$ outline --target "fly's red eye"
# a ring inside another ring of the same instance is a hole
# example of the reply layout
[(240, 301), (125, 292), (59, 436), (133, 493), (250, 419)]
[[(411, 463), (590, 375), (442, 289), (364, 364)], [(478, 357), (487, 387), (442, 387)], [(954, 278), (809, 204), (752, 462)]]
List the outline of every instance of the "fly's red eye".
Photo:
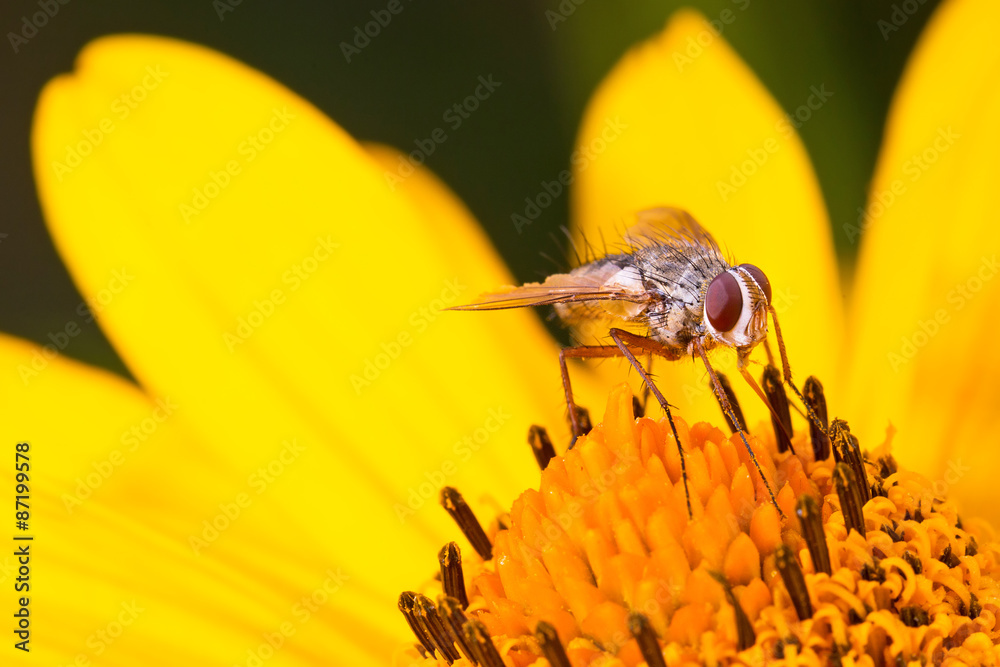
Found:
[(742, 294), (737, 280), (730, 272), (724, 272), (715, 277), (709, 285), (706, 296), (706, 314), (712, 326), (719, 332), (725, 332), (731, 330), (739, 320), (742, 311), (743, 301)]
[(771, 304), (772, 292), (770, 282), (761, 269), (751, 264), (741, 264), (740, 267), (748, 272), (753, 278), (762, 291), (769, 305)]

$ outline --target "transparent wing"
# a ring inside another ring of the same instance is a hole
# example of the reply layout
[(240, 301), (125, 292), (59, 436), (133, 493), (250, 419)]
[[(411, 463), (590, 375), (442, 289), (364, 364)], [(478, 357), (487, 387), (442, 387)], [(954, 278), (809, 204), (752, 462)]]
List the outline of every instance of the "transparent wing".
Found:
[(504, 292), (483, 294), (470, 304), (453, 307), (449, 310), (492, 310), (547, 305), (559, 303), (594, 301), (609, 301), (613, 300), (643, 303), (650, 301), (651, 295), (644, 291), (639, 292), (622, 286), (609, 286), (589, 276), (569, 274), (556, 274), (548, 277), (543, 283), (534, 283), (512, 288)]
[(637, 222), (625, 232), (624, 239), (633, 248), (647, 246), (651, 244), (665, 244), (676, 247), (699, 246), (712, 250), (715, 254), (721, 254), (719, 247), (710, 233), (687, 212), (681, 209), (666, 207), (658, 207), (637, 213)]

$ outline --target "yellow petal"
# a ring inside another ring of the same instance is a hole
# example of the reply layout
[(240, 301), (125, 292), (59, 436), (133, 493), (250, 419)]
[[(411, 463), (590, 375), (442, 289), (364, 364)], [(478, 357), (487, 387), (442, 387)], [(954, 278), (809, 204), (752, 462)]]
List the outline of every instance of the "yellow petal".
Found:
[[(629, 52), (603, 82), (587, 110), (573, 159), (576, 177), (573, 190), (574, 220), (590, 240), (614, 240), (636, 211), (665, 205), (688, 209), (738, 261), (758, 264), (771, 280), (793, 370), (800, 384), (811, 373), (820, 377), (832, 395), (837, 395), (836, 373), (842, 325), (841, 302), (826, 212), (808, 157), (792, 126), (753, 73), (699, 14), (687, 10), (676, 13), (663, 33)], [(681, 415), (694, 420), (717, 419), (719, 410), (708, 391), (705, 370), (698, 362), (654, 363), (669, 400), (679, 406)], [(767, 414), (764, 406), (742, 382), (734, 381), (751, 423)], [(718, 368), (735, 374), (735, 355), (725, 350), (714, 356)], [(828, 92), (818, 87), (802, 91), (803, 103), (821, 105)]]
[(995, 280), (1000, 233), (996, 223), (996, 156), (1000, 150), (1000, 131), (995, 120), (1000, 112), (1000, 96), (994, 84), (1000, 74), (1000, 46), (989, 28), (1000, 19), (1000, 7), (986, 0), (945, 3), (933, 18), (911, 58), (893, 103), (863, 226), (863, 244), (853, 298), (852, 356), (846, 416), (867, 442), (879, 441), (890, 420), (899, 430), (896, 442), (900, 458), (940, 484), (937, 493), (954, 493), (970, 511), (1000, 518), (995, 501), (995, 475), (1000, 426), (995, 416), (1000, 394), (995, 378), (1000, 364), (994, 333), (1000, 318), (1000, 281)]
[(464, 209), (441, 192), (422, 192), (428, 182), (415, 175), (400, 181), (312, 106), (259, 73), (209, 50), (166, 39), (126, 36), (98, 40), (81, 54), (75, 73), (48, 84), (38, 107), (33, 138), (37, 180), (53, 236), (84, 296), (100, 302), (100, 322), (135, 376), (152, 395), (170, 394), (181, 405), (205, 455), (160, 465), (172, 476), (201, 465), (219, 473), (211, 502), (176, 519), (173, 536), (182, 542), (243, 490), (257, 470), (279, 456), (286, 440), (305, 448), (254, 501), (259, 517), (225, 533), (210, 549), (226, 553), (236, 577), (248, 553), (237, 546), (263, 540), (269, 550), (253, 562), (273, 567), (266, 607), (279, 617), (253, 616), (250, 634), (258, 638), (323, 578), (324, 567), (340, 568), (351, 580), (329, 601), (327, 618), (354, 619), (338, 631), (319, 623), (291, 638), (283, 656), (337, 655), (352, 665), (364, 653), (384, 663), (395, 646), (378, 638), (385, 631), (404, 639), (408, 632), (394, 605), (399, 590), (417, 587), (434, 569), (436, 551), (458, 533), (436, 501), (442, 482), (462, 487), (485, 520), (494, 512), (483, 497), (509, 498), (533, 478), (530, 451), (510, 452), (509, 442), (522, 442), (530, 422), (556, 426), (563, 409), (554, 349), (527, 311), (490, 315), (441, 311), (510, 280), (477, 232)]

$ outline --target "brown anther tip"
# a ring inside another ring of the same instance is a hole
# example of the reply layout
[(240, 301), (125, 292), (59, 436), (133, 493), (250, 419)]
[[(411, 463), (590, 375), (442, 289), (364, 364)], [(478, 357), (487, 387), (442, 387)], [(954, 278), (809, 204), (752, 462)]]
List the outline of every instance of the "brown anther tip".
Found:
[(463, 625), (463, 634), (467, 643), (472, 649), (475, 654), (480, 667), (506, 667), (498, 652), (487, 629), (483, 623), (472, 618)]
[(764, 370), (762, 380), (762, 387), (773, 411), (771, 415), (772, 426), (774, 430), (777, 447), (779, 452), (791, 451), (795, 453), (790, 440), (792, 433), (791, 417), (787, 395), (785, 391), (780, 372), (774, 365), (767, 365)]
[(835, 467), (832, 476), (835, 488), (840, 501), (845, 527), (849, 530), (854, 529), (862, 536), (866, 536), (864, 518), (862, 508), (863, 504), (859, 488), (852, 470), (846, 463), (838, 463)]
[(537, 425), (533, 425), (529, 428), (528, 441), (540, 469), (545, 470), (550, 460), (556, 456), (553, 444), (545, 428)]
[(637, 419), (645, 417), (645, 410), (641, 401), (637, 397), (633, 395), (632, 399), (633, 417)]
[(463, 609), (467, 608), (469, 603), (467, 598), (460, 550), (456, 542), (450, 542), (441, 549), (438, 556), (441, 580), (445, 594), (459, 601)]
[(417, 617), (415, 610), (416, 602), (416, 593), (407, 591), (400, 594), (398, 601), (398, 608), (403, 614), (410, 628), (414, 635), (427, 652), (433, 653), (435, 649), (435, 645), (423, 624)]
[(551, 667), (571, 667), (571, 664), (563, 646), (560, 641), (554, 626), (544, 621), (539, 621), (536, 627), (535, 635), (543, 655), (549, 663)]
[(740, 652), (753, 646), (756, 642), (756, 634), (752, 624), (736, 598), (731, 585), (725, 575), (720, 572), (710, 570), (709, 574), (722, 586), (728, 602), (733, 607), (736, 626), (738, 643), (737, 647)]
[(648, 667), (666, 667), (661, 648), (655, 632), (646, 616), (637, 612), (630, 612), (627, 618), (627, 628), (636, 640), (641, 653)]
[(799, 620), (805, 620), (812, 617), (813, 611), (808, 591), (801, 568), (791, 549), (787, 545), (781, 544), (775, 549), (775, 562), (797, 614)]
[(443, 487), (441, 493), (441, 504), (457, 524), (460, 529), (483, 560), (492, 560), (492, 545), (482, 526), (459, 492), (452, 487)]
[[(581, 435), (589, 433), (594, 428), (591, 420), (589, 411), (585, 408), (578, 405), (574, 405), (575, 412)], [(572, 449), (576, 442), (578, 435), (574, 434), (568, 449)], [(571, 429), (572, 427), (572, 420), (570, 420)]]
[(851, 433), (847, 422), (841, 419), (835, 419), (830, 428), (835, 459), (848, 465), (853, 472), (862, 506), (871, 498), (871, 490), (869, 486), (863, 457), (858, 439)]
[(460, 656), (432, 600), (424, 595), (418, 594), (415, 597), (414, 615), (431, 639), (438, 654), (450, 664), (461, 657)]
[(731, 384), (727, 377), (722, 373), (716, 372), (721, 386), (739, 423), (734, 424), (727, 411), (723, 409), (723, 416), (732, 433), (742, 430), (746, 432), (746, 421)]
[(821, 511), (815, 499), (809, 495), (803, 495), (796, 504), (796, 514), (800, 522), (802, 535), (805, 539), (815, 571), (832, 574), (829, 551), (823, 527)]
[[(803, 395), (806, 402), (813, 412), (822, 423), (828, 434), (829, 428), (827, 405), (823, 388), (821, 383), (815, 376), (811, 376), (804, 382)], [(810, 420), (810, 439), (813, 449), (815, 461), (827, 460), (831, 452), (831, 445), (829, 437)]]
[(440, 595), (437, 601), (437, 607), (443, 623), (452, 641), (457, 645), (468, 660), (474, 664), (477, 660), (476, 655), (466, 641), (462, 628), (468, 619), (463, 612), (463, 606), (456, 598), (445, 595)]

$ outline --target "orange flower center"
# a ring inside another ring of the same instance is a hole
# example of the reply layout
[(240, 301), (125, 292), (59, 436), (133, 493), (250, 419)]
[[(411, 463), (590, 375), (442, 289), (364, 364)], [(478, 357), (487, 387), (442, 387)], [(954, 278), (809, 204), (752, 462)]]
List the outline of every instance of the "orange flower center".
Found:
[[(815, 461), (807, 434), (793, 437), (794, 451), (778, 452), (773, 435), (764, 432), (747, 438), (784, 517), (777, 510), (741, 439), (703, 422), (690, 427), (675, 418), (686, 462), (693, 516), (689, 520), (678, 449), (666, 421), (633, 417), (632, 395), (624, 384), (610, 394), (604, 420), (569, 451), (547, 461), (538, 489), (525, 490), (492, 531), (483, 531), (459, 493), (447, 488), (442, 501), (473, 544), (464, 562), (454, 542), (440, 551), (441, 581), (428, 586), (427, 596), (404, 592), (399, 605), (419, 644), (399, 654), (396, 664), (500, 667), (775, 664), (997, 664), (999, 547), (988, 525), (961, 522), (953, 503), (934, 494), (933, 487), (919, 475), (898, 469), (886, 443), (865, 457), (843, 422), (833, 422), (833, 456)], [(533, 426), (531, 437), (536, 450), (544, 449), (544, 432)]]

